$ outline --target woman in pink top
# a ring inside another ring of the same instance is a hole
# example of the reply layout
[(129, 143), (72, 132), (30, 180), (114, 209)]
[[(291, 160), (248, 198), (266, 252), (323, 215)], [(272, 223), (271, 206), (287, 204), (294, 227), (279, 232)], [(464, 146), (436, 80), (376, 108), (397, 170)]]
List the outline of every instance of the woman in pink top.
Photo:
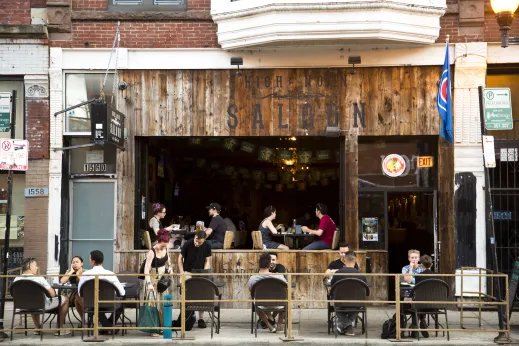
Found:
[(319, 237), (319, 240), (313, 242), (304, 248), (302, 250), (320, 250), (331, 249), (334, 233), (336, 229), (336, 226), (334, 222), (327, 214), (327, 206), (319, 202), (316, 206), (316, 216), (320, 219), (319, 230), (312, 230), (305, 226), (301, 228), (303, 232), (316, 235)]

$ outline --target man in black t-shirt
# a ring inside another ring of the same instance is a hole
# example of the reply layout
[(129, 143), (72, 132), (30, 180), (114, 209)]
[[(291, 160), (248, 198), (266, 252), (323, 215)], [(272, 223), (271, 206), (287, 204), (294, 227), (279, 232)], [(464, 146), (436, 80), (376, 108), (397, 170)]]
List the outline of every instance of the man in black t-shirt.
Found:
[[(206, 241), (206, 231), (198, 231), (194, 238), (185, 242), (178, 257), (178, 265), (180, 274), (187, 273), (191, 273), (195, 269), (211, 269), (211, 246)], [(206, 328), (206, 324), (203, 318), (203, 311), (199, 311), (198, 328)], [(188, 279), (189, 275), (185, 278)]]
[[(345, 266), (341, 269), (335, 272), (331, 281), (332, 286), (336, 283), (340, 281), (345, 279), (352, 278), (359, 279), (367, 283), (365, 275), (345, 276), (341, 276), (336, 274), (361, 274), (359, 270), (354, 268), (356, 259), (356, 255), (353, 251), (349, 251), (345, 253), (344, 258)], [(354, 336), (354, 330), (353, 326), (357, 316), (357, 312), (351, 313), (341, 312), (337, 312), (338, 323), (337, 324), (337, 331), (341, 334), (345, 334), (350, 336)]]
[(223, 218), (219, 215), (221, 211), (221, 206), (217, 203), (212, 203), (207, 207), (209, 214), (212, 218), (208, 227), (204, 229), (206, 233), (210, 244), (212, 249), (222, 249), (227, 228), (227, 226)]
[[(345, 267), (345, 262), (346, 264), (345, 257), (346, 253), (349, 252), (349, 244), (345, 243), (341, 243), (339, 246), (339, 250), (340, 258), (330, 263), (326, 272), (325, 273), (325, 279), (330, 279), (334, 273), (341, 269)], [(354, 266), (355, 269), (360, 270), (356, 262)]]
[(277, 263), (277, 254), (273, 252), (272, 252), (270, 253), (269, 254), (271, 259), (269, 271), (272, 273), (286, 273), (286, 268), (281, 264)]

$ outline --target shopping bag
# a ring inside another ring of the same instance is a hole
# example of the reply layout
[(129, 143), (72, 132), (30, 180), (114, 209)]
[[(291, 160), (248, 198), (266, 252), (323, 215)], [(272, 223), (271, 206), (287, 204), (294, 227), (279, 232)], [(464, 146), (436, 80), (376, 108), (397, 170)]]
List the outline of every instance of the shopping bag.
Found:
[[(161, 329), (145, 329), (151, 327), (160, 327), (159, 311), (158, 310), (155, 303), (149, 301), (140, 307), (139, 312), (139, 319), (138, 324), (139, 322), (140, 331), (147, 333), (160, 333)], [(145, 300), (149, 300), (152, 293), (149, 293)], [(156, 299), (154, 292), (153, 294), (153, 299)]]

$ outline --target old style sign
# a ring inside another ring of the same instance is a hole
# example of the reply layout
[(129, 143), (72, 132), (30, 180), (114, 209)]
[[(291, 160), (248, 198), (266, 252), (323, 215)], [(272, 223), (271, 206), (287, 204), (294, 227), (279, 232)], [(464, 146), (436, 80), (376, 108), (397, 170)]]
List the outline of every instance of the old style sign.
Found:
[(418, 159), (417, 164), (418, 168), (430, 168), (434, 166), (433, 156), (419, 156)]
[(390, 154), (383, 159), (382, 164), (382, 169), (385, 174), (390, 177), (398, 177), (402, 175), (405, 171), (406, 167), (406, 163), (405, 159), (401, 156), (397, 154)]
[(12, 97), (11, 93), (2, 92), (0, 95), (0, 132), (9, 132), (11, 127), (11, 121), (12, 101)]
[(26, 171), (28, 168), (28, 140), (4, 139), (0, 139), (0, 170), (7, 170)]

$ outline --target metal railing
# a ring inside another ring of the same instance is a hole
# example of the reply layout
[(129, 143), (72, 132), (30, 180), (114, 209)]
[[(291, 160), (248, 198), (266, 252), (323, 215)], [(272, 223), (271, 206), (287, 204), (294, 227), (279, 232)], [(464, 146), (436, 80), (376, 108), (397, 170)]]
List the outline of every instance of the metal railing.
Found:
[[(499, 306), (506, 306), (506, 313), (509, 317), (509, 307), (508, 276), (504, 274), (496, 274), (487, 272), (483, 274), (479, 273), (461, 274), (433, 274), (437, 278), (461, 277), (462, 281), (464, 277), (479, 277), (505, 279), (505, 300), (500, 302), (470, 301), (407, 301), (401, 298), (400, 283), (407, 274), (360, 273), (350, 274), (337, 273), (333, 275), (348, 277), (351, 276), (356, 277), (360, 276), (371, 277), (382, 277), (395, 278), (395, 300), (345, 300), (323, 299), (292, 299), (292, 279), (299, 276), (308, 277), (318, 276), (324, 278), (324, 273), (301, 273), (259, 274), (271, 276), (282, 275), (287, 278), (287, 299), (283, 300), (227, 299), (186, 300), (186, 276), (192, 277), (199, 276), (223, 277), (234, 276), (253, 276), (259, 273), (200, 273), (178, 274), (160, 274), (163, 276), (180, 277), (180, 286), (181, 290), (180, 299), (173, 300), (149, 299), (132, 300), (127, 303), (180, 303), (181, 316), (186, 316), (186, 304), (201, 303), (237, 303), (244, 302), (248, 303), (277, 302), (287, 304), (287, 311), (285, 323), (287, 323), (287, 337), (282, 339), (287, 341), (294, 340), (292, 317), (292, 304), (297, 303), (319, 302), (326, 303), (332, 301), (336, 303), (359, 303), (371, 305), (380, 304), (396, 304), (396, 340), (401, 340), (401, 332), (419, 332), (425, 329), (409, 328), (401, 328), (401, 303), (411, 303), (462, 306), (466, 304), (496, 306), (499, 310)], [(134, 277), (144, 275), (156, 276), (156, 274), (112, 274), (92, 275), (94, 279), (94, 320), (93, 327), (69, 328), (44, 328), (38, 329), (30, 328), (26, 329), (20, 328), (12, 329), (19, 332), (32, 331), (93, 331), (94, 339), (99, 338), (99, 331), (106, 330), (138, 330), (142, 329), (157, 330), (180, 330), (180, 339), (186, 339), (185, 318), (181, 318), (181, 327), (130, 327), (122, 326), (98, 327), (99, 303), (116, 303), (124, 305), (125, 300), (99, 300), (99, 276)], [(427, 331), (460, 332), (472, 333), (476, 332), (503, 333), (510, 339), (510, 325), (507, 318), (505, 329), (473, 329), (459, 328), (427, 329)], [(59, 277), (55, 275), (40, 275), (44, 277)], [(11, 332), (11, 329), (4, 329), (0, 332)], [(426, 274), (416, 274), (415, 276), (429, 276)], [(8, 274), (7, 278), (16, 277)], [(174, 289), (174, 285), (169, 289)]]

